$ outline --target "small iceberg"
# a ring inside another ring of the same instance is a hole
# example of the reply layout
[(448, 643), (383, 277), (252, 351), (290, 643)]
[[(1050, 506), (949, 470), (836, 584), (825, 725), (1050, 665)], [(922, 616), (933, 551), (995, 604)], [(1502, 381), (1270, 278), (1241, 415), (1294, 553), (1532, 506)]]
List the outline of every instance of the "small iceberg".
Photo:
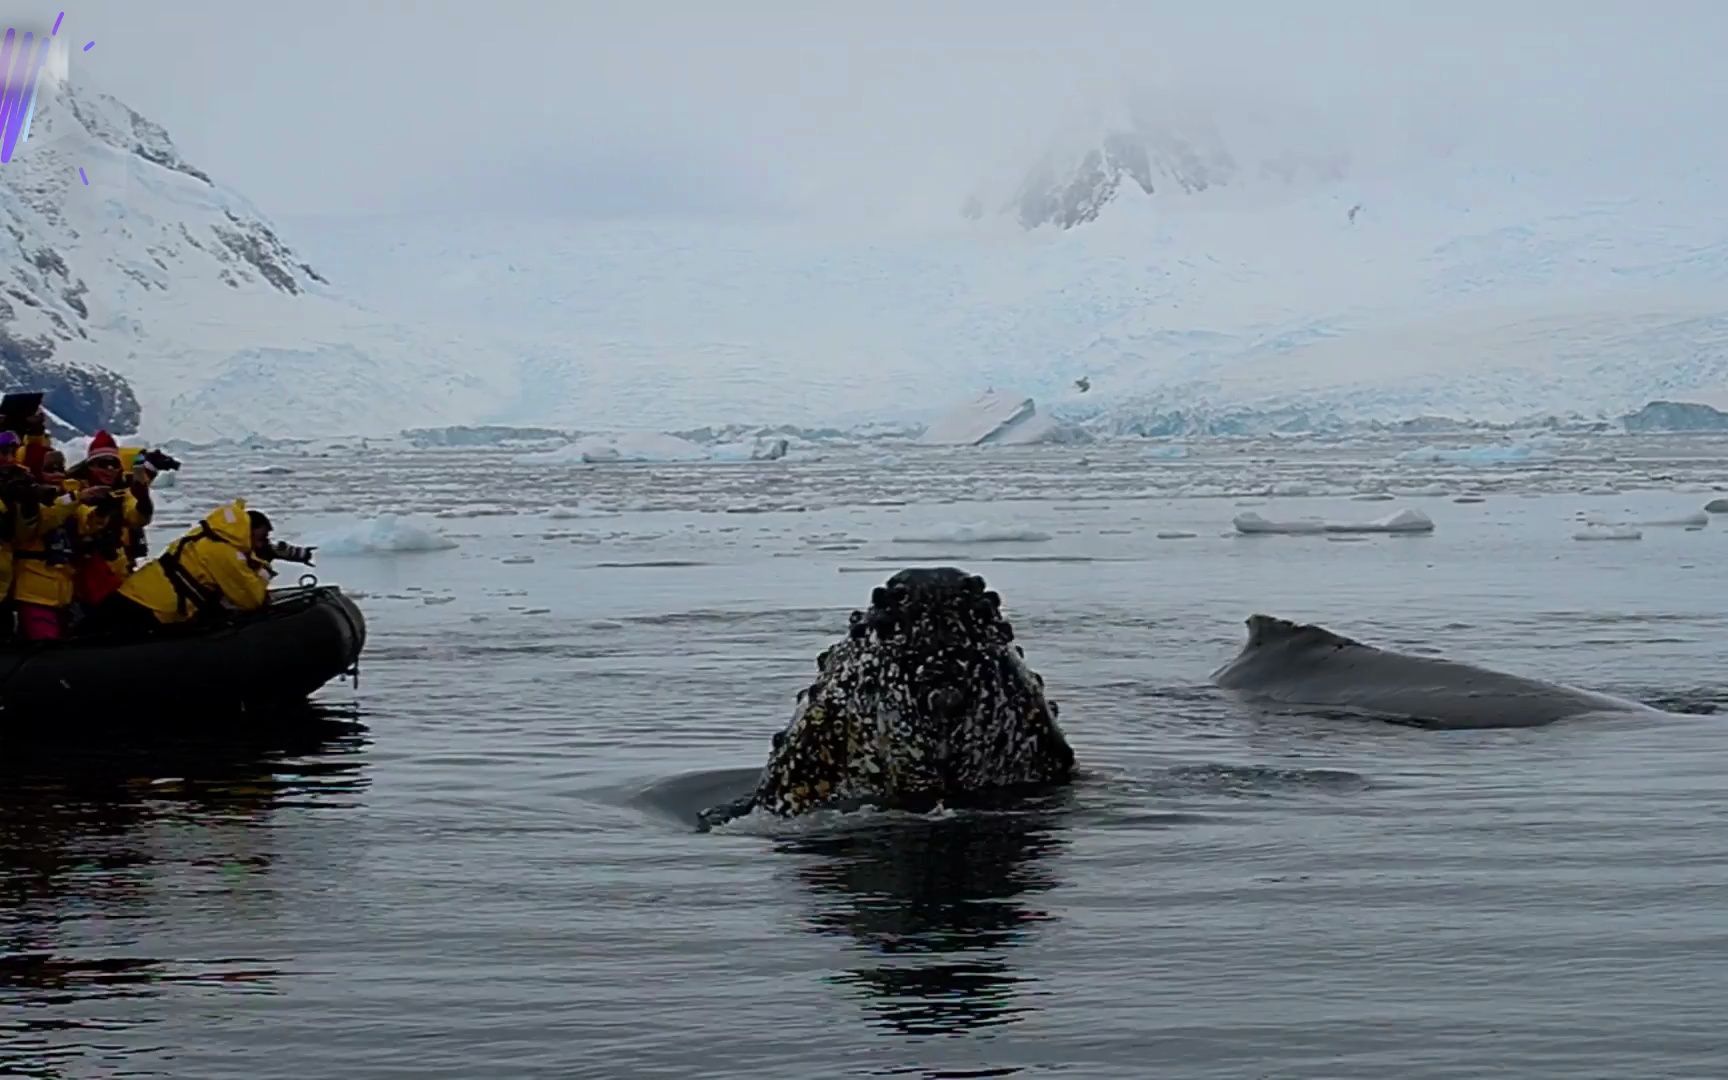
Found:
[(324, 533), (319, 537), (316, 545), (320, 555), (353, 556), (428, 552), (458, 548), (458, 543), (433, 530), (392, 514), (359, 522), (346, 528)]
[(1000, 543), (1037, 543), (1052, 540), (1051, 534), (1033, 530), (987, 526), (982, 524), (962, 524), (950, 526), (938, 526), (925, 532), (891, 538), (893, 543), (914, 544), (977, 544)]
[(999, 392), (992, 389), (942, 415), (928, 426), (918, 439), (921, 444), (957, 446), (996, 445), (1026, 445), (1051, 442), (1078, 442), (1089, 441), (1079, 429), (1063, 424), (1038, 411), (1033, 398)]
[(1428, 533), (1434, 531), (1434, 523), (1425, 513), (1415, 509), (1404, 509), (1388, 516), (1364, 523), (1327, 524), (1324, 530), (1329, 533)]
[(1434, 446), (1426, 446), (1396, 454), (1395, 461), (1406, 464), (1434, 464), (1476, 466), (1511, 464), (1551, 460), (1552, 455), (1530, 443), (1449, 448)]
[(1692, 529), (1707, 527), (1710, 522), (1710, 515), (1706, 512), (1701, 510), (1694, 513), (1677, 517), (1646, 520), (1635, 523), (1644, 527), (1674, 527)]
[(1270, 520), (1254, 512), (1241, 513), (1232, 520), (1238, 533), (1249, 535), (1376, 534), (1407, 534), (1428, 533), (1434, 531), (1434, 523), (1426, 514), (1414, 509), (1407, 509), (1366, 523), (1331, 523), (1315, 517), (1283, 521)]
[(790, 444), (787, 438), (764, 438), (749, 442), (723, 443), (715, 445), (710, 452), (710, 459), (717, 462), (777, 461), (787, 456)]
[(1629, 525), (1607, 525), (1593, 524), (1574, 534), (1574, 541), (1640, 540), (1643, 534), (1637, 527)]
[(624, 432), (611, 434), (584, 436), (561, 448), (547, 452), (522, 455), (517, 460), (519, 464), (535, 466), (611, 463), (675, 463), (701, 461), (709, 457), (708, 451), (689, 440), (659, 432)]
[(1706, 513), (1715, 514), (1728, 514), (1728, 499), (1715, 499), (1708, 503), (1704, 508)]
[(1607, 527), (1668, 528), (1700, 529), (1709, 526), (1710, 516), (1702, 510), (1692, 514), (1669, 518), (1659, 518), (1637, 521), (1614, 521), (1597, 514), (1587, 516), (1585, 523), (1589, 526)]

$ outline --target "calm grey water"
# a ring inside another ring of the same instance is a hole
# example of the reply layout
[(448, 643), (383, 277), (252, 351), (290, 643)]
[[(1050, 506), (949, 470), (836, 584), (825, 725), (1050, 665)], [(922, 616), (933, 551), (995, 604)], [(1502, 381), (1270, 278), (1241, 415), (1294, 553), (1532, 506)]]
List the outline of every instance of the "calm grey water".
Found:
[[(40, 1077), (949, 1076), (1403, 1078), (1727, 1076), (1728, 714), (1452, 734), (1255, 712), (1212, 691), (1205, 676), (1234, 653), (1253, 611), (1317, 620), (1341, 632), (1702, 711), (1727, 702), (1728, 520), (1606, 544), (1573, 541), (1580, 513), (1654, 519), (1693, 512), (1728, 483), (1728, 445), (1716, 439), (1575, 442), (1554, 463), (1490, 468), (1391, 465), (1395, 445), (1215, 444), (1169, 461), (1130, 447), (967, 452), (851, 450), (770, 465), (549, 467), (512, 450), (275, 452), (191, 463), (169, 503), (184, 521), (233, 493), (249, 493), (290, 532), (332, 542), (373, 510), (407, 513), (462, 545), (431, 553), (322, 557), (319, 574), (362, 594), (372, 633), (358, 688), (330, 687), (320, 699), (359, 728), (150, 745), (0, 746), (0, 1074)], [(893, 569), (938, 561), (968, 566), (1001, 592), (1029, 662), (1045, 676), (1089, 779), (1064, 796), (1009, 814), (857, 815), (693, 833), (691, 814), (747, 785), (821, 649)], [(1240, 501), (1266, 516), (1372, 517), (1415, 505), (1438, 523), (1433, 536), (1338, 540), (1229, 535)], [(1433, 494), (1357, 503), (1347, 493), (1386, 485)], [(1015, 541), (976, 542), (981, 528), (1021, 532)]]

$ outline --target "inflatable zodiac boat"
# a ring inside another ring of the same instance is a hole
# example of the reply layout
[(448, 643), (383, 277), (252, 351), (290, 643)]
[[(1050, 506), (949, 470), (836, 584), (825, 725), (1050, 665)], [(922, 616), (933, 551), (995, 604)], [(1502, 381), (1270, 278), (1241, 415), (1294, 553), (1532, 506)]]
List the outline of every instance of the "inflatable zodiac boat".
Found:
[(269, 603), (260, 611), (205, 624), (167, 627), (142, 637), (94, 636), (55, 642), (0, 645), (0, 733), (27, 717), (33, 727), (53, 717), (70, 727), (87, 717), (106, 717), (122, 723), (143, 713), (187, 715), (202, 712), (228, 719), (243, 710), (301, 702), (333, 678), (357, 672), (357, 662), (365, 642), (365, 623), (359, 608), (335, 586), (308, 585), (271, 591)]

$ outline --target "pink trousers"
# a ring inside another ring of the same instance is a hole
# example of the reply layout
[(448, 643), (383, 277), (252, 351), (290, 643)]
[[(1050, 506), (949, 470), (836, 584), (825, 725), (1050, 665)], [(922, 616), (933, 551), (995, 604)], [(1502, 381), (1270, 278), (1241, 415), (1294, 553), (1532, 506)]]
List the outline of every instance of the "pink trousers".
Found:
[(63, 638), (64, 616), (62, 609), (21, 602), (17, 604), (20, 635), (26, 640), (53, 640)]

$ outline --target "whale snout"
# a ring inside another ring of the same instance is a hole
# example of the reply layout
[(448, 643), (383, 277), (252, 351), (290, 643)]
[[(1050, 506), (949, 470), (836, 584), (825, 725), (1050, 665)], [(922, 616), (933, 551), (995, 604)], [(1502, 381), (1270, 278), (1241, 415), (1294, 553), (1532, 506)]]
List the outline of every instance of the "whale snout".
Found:
[(1074, 757), (1058, 724), (1056, 705), (1044, 696), (1043, 680), (1028, 668), (1001, 609), (1003, 600), (980, 577), (953, 566), (904, 569), (871, 591), (868, 609), (851, 612), (847, 635), (816, 656), (816, 679), (801, 693), (790, 725), (774, 736), (768, 763), (749, 799), (715, 809), (709, 824), (757, 808), (778, 816), (792, 816), (823, 805), (919, 806), (1072, 779)]

